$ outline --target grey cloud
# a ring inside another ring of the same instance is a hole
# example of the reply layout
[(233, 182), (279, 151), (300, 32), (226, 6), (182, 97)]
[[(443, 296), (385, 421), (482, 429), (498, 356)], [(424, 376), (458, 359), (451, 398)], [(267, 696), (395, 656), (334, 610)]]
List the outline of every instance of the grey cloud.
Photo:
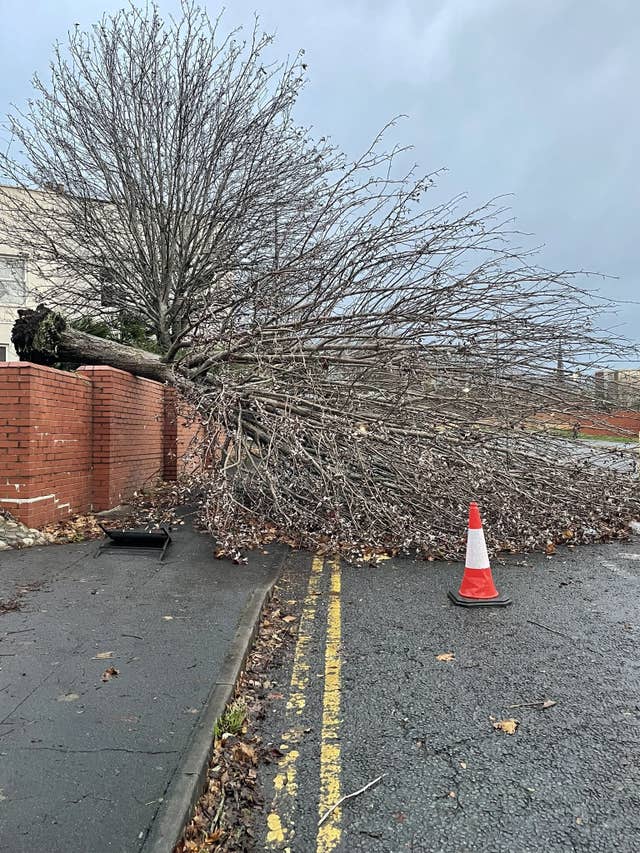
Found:
[[(473, 205), (500, 193), (513, 193), (510, 201), (520, 229), (532, 233), (530, 245), (545, 244), (539, 261), (553, 267), (595, 269), (620, 277), (603, 285), (609, 295), (623, 299), (638, 298), (639, 238), (640, 118), (636, 106), (640, 69), (640, 6), (633, 0), (468, 0), (268, 0), (260, 16), (265, 27), (277, 30), (276, 53), (292, 55), (300, 46), (306, 50), (311, 80), (300, 102), (300, 120), (329, 135), (352, 155), (360, 151), (389, 118), (402, 112), (409, 117), (389, 134), (389, 142), (413, 142), (412, 156), (426, 172), (445, 166), (450, 170), (441, 180), (437, 198), (467, 191)], [(49, 44), (78, 20), (83, 26), (96, 19), (105, 5), (95, 0), (68, 0), (60, 5), (41, 2), (36, 15), (31, 4), (6, 4), (0, 46), (0, 110), (27, 95), (30, 71), (44, 66)], [(256, 0), (236, 0), (224, 15), (228, 24), (250, 23)], [(640, 306), (627, 306), (623, 318), (627, 334), (639, 339)], [(175, 12), (178, 2), (161, 0), (161, 9)]]

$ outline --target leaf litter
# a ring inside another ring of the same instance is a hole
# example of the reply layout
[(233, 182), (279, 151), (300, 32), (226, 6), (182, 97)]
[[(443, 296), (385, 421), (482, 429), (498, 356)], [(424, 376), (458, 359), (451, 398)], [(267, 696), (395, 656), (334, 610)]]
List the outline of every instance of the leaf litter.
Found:
[(257, 635), (236, 688), (234, 698), (216, 724), (213, 735), (213, 750), (208, 772), (207, 786), (194, 811), (181, 839), (174, 849), (174, 853), (245, 853), (256, 850), (258, 834), (254, 827), (261, 814), (263, 797), (258, 778), (259, 764), (277, 761), (280, 755), (276, 748), (267, 749), (255, 733), (254, 725), (265, 717), (267, 703), (281, 694), (268, 690), (274, 686), (266, 674), (292, 644), (297, 632), (295, 624), (297, 618), (286, 612), (287, 601), (280, 601), (277, 588), (263, 612)]

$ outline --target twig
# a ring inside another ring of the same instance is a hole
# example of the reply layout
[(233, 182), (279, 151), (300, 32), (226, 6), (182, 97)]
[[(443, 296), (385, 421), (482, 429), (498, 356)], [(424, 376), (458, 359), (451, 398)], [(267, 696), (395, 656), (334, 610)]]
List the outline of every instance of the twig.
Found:
[(215, 816), (211, 822), (209, 831), (210, 833), (214, 831), (215, 827), (219, 824), (224, 807), (225, 803), (225, 794), (223, 790), (221, 797)]
[(318, 827), (320, 827), (333, 812), (336, 809), (343, 803), (348, 800), (357, 797), (379, 783), (387, 774), (384, 773), (360, 789), (354, 792), (341, 797), (334, 805), (330, 807), (322, 817), (318, 820)]
[(565, 633), (556, 630), (540, 623), (536, 622), (532, 620), (527, 620), (528, 623), (553, 633), (571, 640), (575, 640), (575, 638)]
[(545, 699), (543, 700), (534, 700), (534, 701), (517, 704), (510, 705), (509, 708), (513, 709), (529, 707), (535, 707), (542, 706), (542, 709), (550, 708), (558, 703), (554, 700), (549, 700)]

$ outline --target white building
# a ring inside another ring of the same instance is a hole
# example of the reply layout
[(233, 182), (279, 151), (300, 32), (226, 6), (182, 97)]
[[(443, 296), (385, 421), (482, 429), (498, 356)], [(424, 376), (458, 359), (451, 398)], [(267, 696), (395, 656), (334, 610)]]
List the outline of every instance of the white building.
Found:
[[(0, 237), (0, 361), (12, 361), (18, 359), (11, 342), (11, 333), (13, 325), (18, 316), (18, 309), (26, 307), (35, 307), (38, 301), (38, 296), (46, 290), (47, 283), (38, 273), (33, 262), (30, 262), (26, 252), (20, 252), (19, 248), (5, 245)], [(18, 194), (24, 192), (18, 188), (0, 185), (0, 193)]]
[(11, 343), (11, 330), (19, 308), (34, 304), (32, 299), (28, 299), (27, 293), (29, 276), (26, 258), (22, 258), (0, 245), (0, 361), (10, 361), (18, 359)]

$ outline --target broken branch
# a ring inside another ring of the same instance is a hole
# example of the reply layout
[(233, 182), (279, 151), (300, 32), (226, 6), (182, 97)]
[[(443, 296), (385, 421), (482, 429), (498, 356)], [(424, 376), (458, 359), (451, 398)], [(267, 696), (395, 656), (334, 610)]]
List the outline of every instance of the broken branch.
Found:
[(336, 809), (346, 801), (361, 795), (371, 788), (378, 784), (387, 774), (384, 773), (363, 787), (352, 793), (346, 795), (342, 797), (322, 815), (318, 822), (318, 827), (320, 827)]

